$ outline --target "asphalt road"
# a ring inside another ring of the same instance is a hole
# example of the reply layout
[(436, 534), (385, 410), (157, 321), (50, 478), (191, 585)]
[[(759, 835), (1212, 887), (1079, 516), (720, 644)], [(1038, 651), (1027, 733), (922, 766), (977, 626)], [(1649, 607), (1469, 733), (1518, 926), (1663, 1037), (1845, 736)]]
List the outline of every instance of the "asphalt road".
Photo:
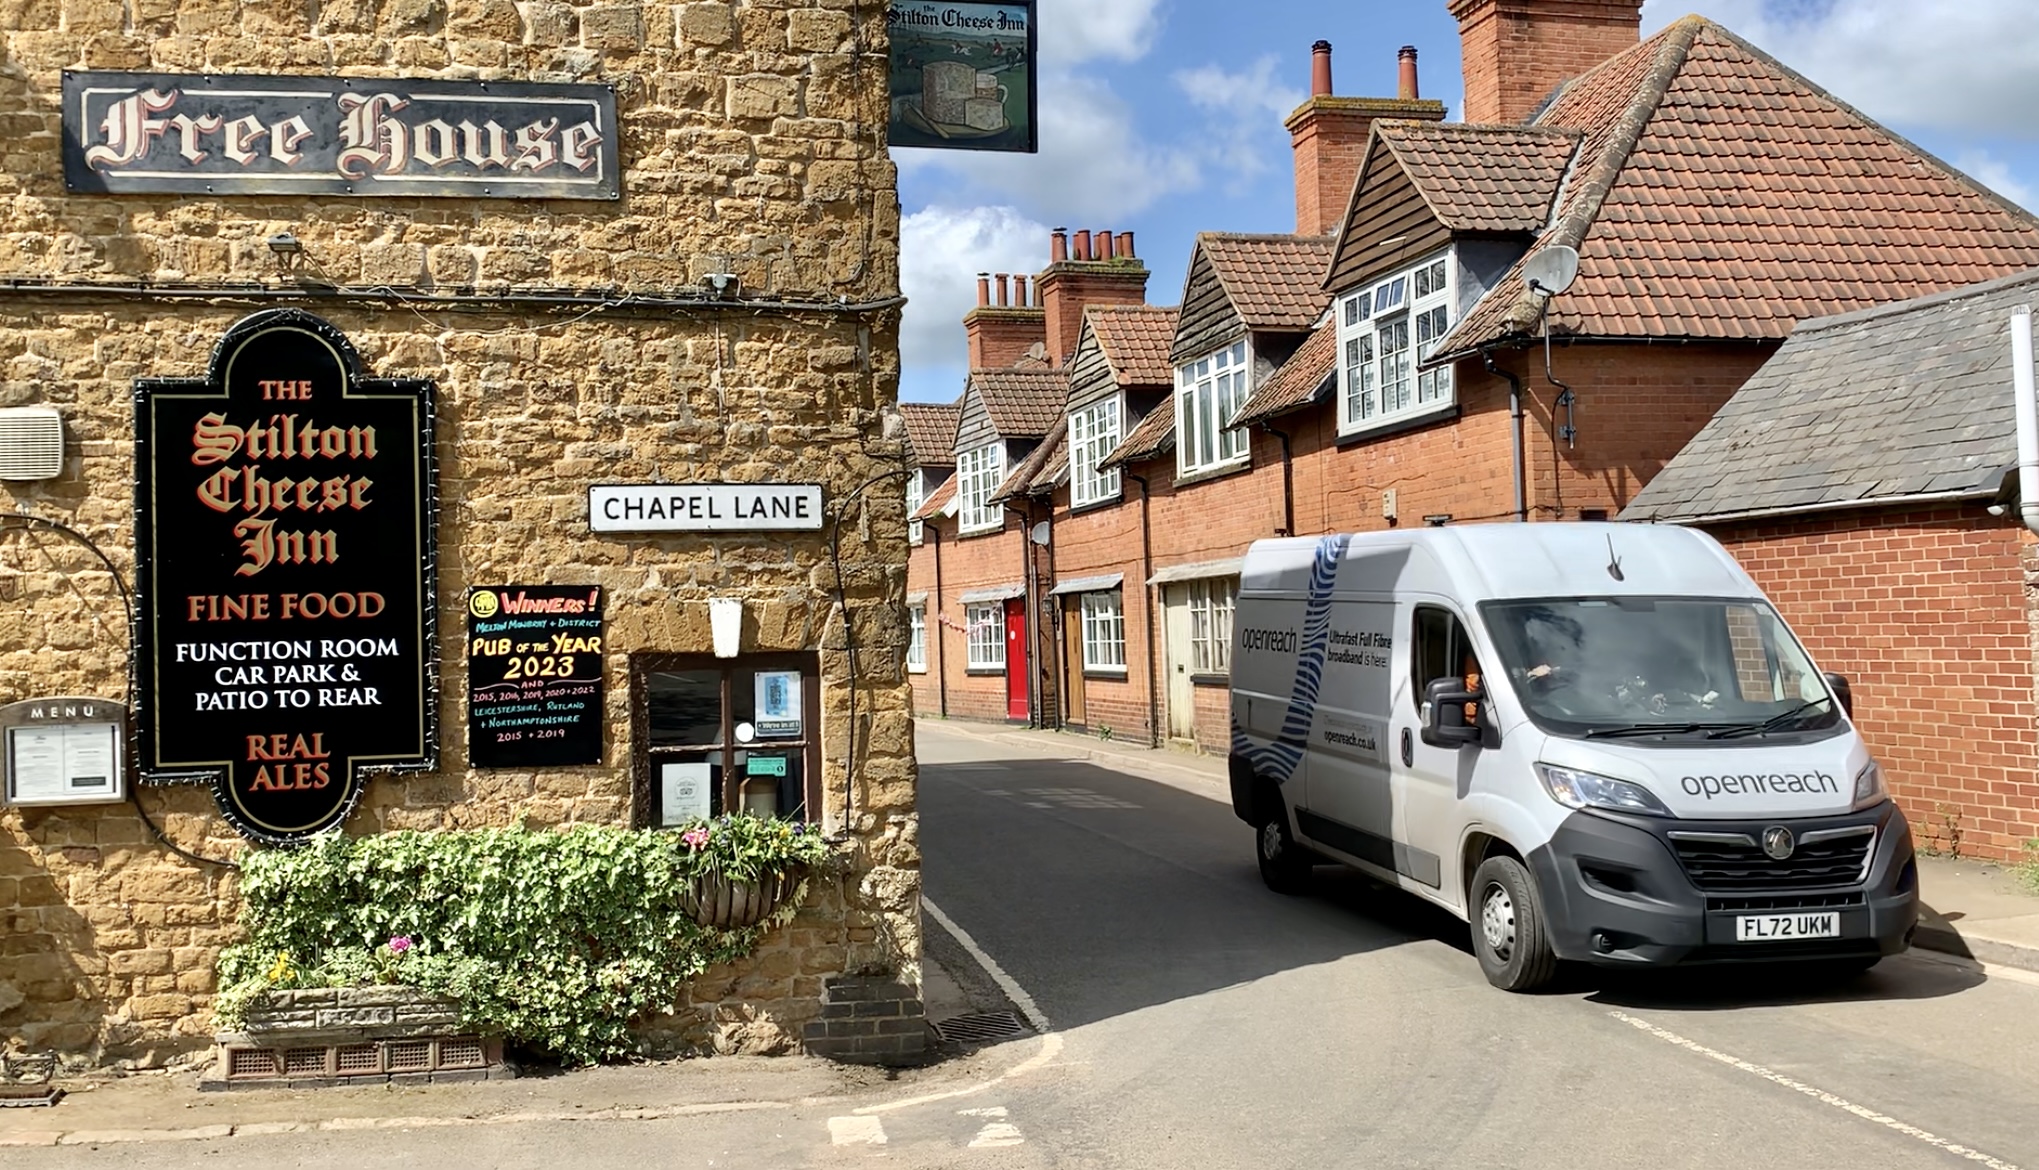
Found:
[(1903, 956), (1839, 987), (1795, 982), (1774, 971), (1623, 979), (1573, 973), (1550, 993), (1509, 996), (1484, 983), (1456, 919), (1341, 870), (1320, 869), (1314, 895), (1285, 899), (1260, 885), (1250, 837), (1210, 782), (1160, 768), (1145, 776), (1032, 755), (939, 725), (922, 730), (922, 840), (927, 895), (1050, 1028), (956, 1064), (845, 1098), (753, 1102), (742, 1110), (645, 1121), (529, 1121), (4, 1152), (8, 1167), (195, 1167), (247, 1162), (277, 1167), (862, 1166), (1032, 1168), (1539, 1167), (1963, 1167), (2039, 1170), (2039, 978), (1934, 956)]

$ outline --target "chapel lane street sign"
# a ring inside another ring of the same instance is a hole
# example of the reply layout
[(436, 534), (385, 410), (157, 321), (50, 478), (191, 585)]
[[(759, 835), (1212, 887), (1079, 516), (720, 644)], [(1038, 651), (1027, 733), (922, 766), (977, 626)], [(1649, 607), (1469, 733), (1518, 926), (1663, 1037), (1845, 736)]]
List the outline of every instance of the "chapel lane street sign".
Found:
[(369, 771), (436, 767), (434, 386), (429, 381), (366, 379), (354, 348), (335, 326), (297, 309), (257, 312), (227, 330), (202, 380), (143, 379), (136, 382), (137, 531), (136, 732), (141, 775), (148, 782), (209, 782), (223, 815), (245, 835), (272, 844), (289, 844), (339, 824), (359, 799)]
[(823, 493), (819, 484), (685, 484), (594, 485), (590, 488), (589, 511), (591, 532), (683, 532), (816, 531), (823, 527)]
[(62, 151), (67, 191), (88, 193), (303, 194), (410, 197), (616, 199), (620, 193), (615, 92), (612, 86), (354, 77), (211, 75), (68, 71), (63, 74)]

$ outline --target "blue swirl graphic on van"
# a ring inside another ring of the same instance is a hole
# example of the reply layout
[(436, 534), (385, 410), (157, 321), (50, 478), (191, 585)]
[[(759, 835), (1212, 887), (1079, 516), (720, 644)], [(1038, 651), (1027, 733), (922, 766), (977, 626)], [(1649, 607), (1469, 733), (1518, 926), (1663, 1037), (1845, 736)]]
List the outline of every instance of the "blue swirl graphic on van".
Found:
[(1248, 761), (1256, 774), (1284, 785), (1293, 775), (1304, 754), (1308, 733), (1314, 718), (1328, 643), (1330, 611), (1337, 568), (1350, 539), (1342, 534), (1320, 538), (1313, 561), (1296, 672), (1284, 721), (1276, 738), (1265, 747), (1254, 745), (1235, 721), (1232, 730), (1232, 752)]

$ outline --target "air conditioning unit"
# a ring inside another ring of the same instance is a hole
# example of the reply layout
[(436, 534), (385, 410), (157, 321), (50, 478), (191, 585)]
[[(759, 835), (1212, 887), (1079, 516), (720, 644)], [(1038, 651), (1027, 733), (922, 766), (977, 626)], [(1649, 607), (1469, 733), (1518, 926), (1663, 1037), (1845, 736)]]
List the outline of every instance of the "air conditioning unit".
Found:
[(56, 478), (62, 474), (64, 462), (63, 424), (59, 410), (51, 406), (0, 408), (0, 480), (32, 481)]

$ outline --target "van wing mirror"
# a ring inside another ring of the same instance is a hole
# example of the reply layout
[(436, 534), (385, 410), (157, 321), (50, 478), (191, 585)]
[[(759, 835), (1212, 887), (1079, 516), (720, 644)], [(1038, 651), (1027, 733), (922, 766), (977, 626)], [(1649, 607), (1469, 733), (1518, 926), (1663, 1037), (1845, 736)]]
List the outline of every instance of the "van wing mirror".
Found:
[(1843, 712), (1852, 720), (1852, 689), (1849, 680), (1844, 675), (1826, 671), (1823, 676), (1827, 685), (1839, 704)]
[(1425, 688), (1426, 715), (1420, 736), (1427, 745), (1453, 748), (1483, 742), (1482, 727), (1467, 723), (1464, 709), (1467, 704), (1481, 702), (1481, 694), (1465, 690), (1461, 679), (1446, 677), (1432, 680)]

